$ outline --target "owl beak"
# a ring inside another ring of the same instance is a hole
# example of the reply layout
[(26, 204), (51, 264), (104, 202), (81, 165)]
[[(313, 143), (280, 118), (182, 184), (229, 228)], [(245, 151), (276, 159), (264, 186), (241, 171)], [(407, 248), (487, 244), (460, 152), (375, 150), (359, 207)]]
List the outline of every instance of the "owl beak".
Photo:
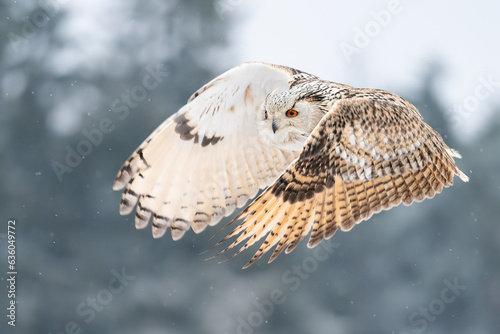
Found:
[(272, 127), (273, 133), (277, 133), (276, 132), (278, 129), (278, 124), (276, 119), (274, 118), (273, 117), (272, 123)]

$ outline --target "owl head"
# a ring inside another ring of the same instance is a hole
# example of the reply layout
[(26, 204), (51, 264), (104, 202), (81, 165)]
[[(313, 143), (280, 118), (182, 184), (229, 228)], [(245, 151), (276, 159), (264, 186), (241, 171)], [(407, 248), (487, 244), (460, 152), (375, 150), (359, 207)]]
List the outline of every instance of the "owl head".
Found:
[(320, 107), (319, 103), (302, 98), (300, 93), (296, 91), (290, 90), (282, 92), (273, 92), (268, 95), (258, 112), (258, 130), (261, 137), (266, 143), (276, 146), (282, 150), (295, 151), (300, 151), (309, 135), (325, 114), (325, 110)]

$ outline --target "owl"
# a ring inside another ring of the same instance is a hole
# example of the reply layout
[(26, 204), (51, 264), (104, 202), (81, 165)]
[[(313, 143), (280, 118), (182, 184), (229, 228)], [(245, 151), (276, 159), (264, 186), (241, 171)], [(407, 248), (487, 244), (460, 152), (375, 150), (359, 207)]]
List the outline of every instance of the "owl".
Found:
[(283, 251), (290, 253), (304, 237), (310, 235), (307, 245), (312, 248), (324, 239), (330, 239), (337, 230), (348, 231), (356, 224), (370, 218), (373, 214), (400, 204), (409, 205), (430, 198), (452, 184), (455, 175), (466, 182), (469, 178), (457, 168), (453, 158), (460, 158), (459, 154), (447, 146), (440, 135), (427, 124), (414, 106), (399, 96), (380, 89), (362, 89), (328, 81), (307, 73), (288, 67), (257, 62), (237, 66), (217, 77), (195, 92), (181, 109), (165, 121), (141, 144), (120, 169), (113, 185), (114, 190), (123, 190), (120, 206), (120, 214), (130, 214), (136, 206), (135, 225), (138, 229), (145, 228), (152, 219), (152, 236), (159, 239), (169, 229), (174, 240), (179, 240), (190, 228), (197, 234), (242, 207), (262, 189), (262, 193), (230, 222), (241, 221), (219, 244), (229, 239), (234, 240), (220, 254), (239, 246), (234, 256), (263, 239), (259, 248), (246, 267), (274, 248), (269, 263)]

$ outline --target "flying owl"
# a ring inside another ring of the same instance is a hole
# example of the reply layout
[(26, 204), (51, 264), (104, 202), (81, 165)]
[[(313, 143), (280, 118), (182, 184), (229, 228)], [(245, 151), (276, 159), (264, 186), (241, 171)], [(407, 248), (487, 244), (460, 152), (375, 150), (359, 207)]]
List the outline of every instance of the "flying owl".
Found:
[(469, 178), (457, 168), (453, 158), (460, 158), (459, 154), (445, 144), (441, 136), (428, 125), (414, 106), (397, 95), (379, 89), (362, 89), (324, 80), (310, 74), (288, 67), (257, 62), (241, 64), (220, 75), (194, 93), (180, 110), (165, 121), (142, 143), (121, 168), (114, 182), (113, 190), (123, 190), (119, 212), (126, 216), (136, 207), (135, 226), (139, 229), (145, 228), (151, 219), (153, 238), (161, 238), (169, 227), (173, 239), (178, 241), (191, 227), (195, 233), (200, 233), (209, 225), (214, 225), (256, 196), (260, 189), (266, 189), (231, 222), (243, 220), (224, 240), (235, 239), (223, 252), (242, 244), (236, 255), (263, 238), (261, 246), (245, 267), (250, 265), (274, 247), (269, 263), (283, 251), (290, 253), (303, 238), (310, 234), (307, 246), (314, 247), (322, 240), (331, 238), (337, 230), (349, 231), (355, 224), (368, 219), (374, 214), (402, 203), (406, 205), (432, 197), (453, 183), (454, 174), (466, 182)]

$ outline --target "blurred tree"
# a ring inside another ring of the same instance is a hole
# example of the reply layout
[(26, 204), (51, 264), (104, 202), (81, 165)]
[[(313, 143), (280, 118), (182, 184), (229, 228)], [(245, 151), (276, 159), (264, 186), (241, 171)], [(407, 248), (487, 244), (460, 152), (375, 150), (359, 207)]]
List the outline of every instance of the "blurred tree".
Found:
[[(429, 332), (497, 332), (500, 327), (500, 269), (497, 258), (500, 251), (498, 222), (500, 190), (500, 117), (489, 123), (489, 129), (464, 147), (460, 147), (439, 103), (437, 82), (443, 66), (438, 63), (429, 67), (417, 92), (404, 92), (423, 114), (426, 121), (440, 132), (451, 147), (458, 149), (465, 158), (457, 163), (472, 178), (469, 184), (460, 183), (432, 200), (378, 214), (349, 233), (337, 233), (332, 241), (340, 247), (293, 291), (282, 277), (315, 253), (302, 245), (292, 254), (281, 258), (269, 266), (262, 261), (243, 273), (238, 269), (248, 260), (244, 256), (234, 264), (218, 265), (213, 261), (205, 263), (197, 254), (213, 242), (207, 240), (217, 228), (206, 232), (193, 244), (193, 232), (175, 245), (168, 237), (154, 241), (149, 231), (134, 231), (133, 218), (118, 216), (119, 194), (110, 190), (116, 172), (126, 158), (153, 129), (185, 103), (190, 94), (217, 74), (211, 69), (234, 66), (225, 53), (226, 36), (231, 24), (231, 12), (224, 12), (224, 21), (211, 1), (111, 0), (93, 3), (78, 1), (33, 1), (1, 2), (0, 39), (0, 170), (0, 213), (19, 219), (19, 331), (25, 333), (60, 333), (70, 321), (75, 321), (85, 333), (157, 333), (164, 332), (209, 333), (234, 332), (239, 319), (259, 310), (254, 306), (276, 288), (285, 292), (286, 303), (275, 306), (274, 311), (256, 331), (325, 333), (329, 331), (382, 333), (412, 331), (409, 316), (440, 295), (444, 279), (457, 276), (468, 288), (430, 327)], [(124, 268), (137, 280), (89, 323), (77, 312), (76, 307), (106, 287), (114, 269)], [(43, 12), (51, 18), (30, 37), (23, 35), (23, 27), (36, 18), (43, 19)], [(68, 152), (77, 151), (84, 141), (91, 143), (91, 152), (80, 161)], [(16, 51), (7, 37), (10, 32), (27, 39)], [(143, 80), (156, 72), (158, 85), (148, 90)], [(61, 183), (53, 167), (54, 161), (71, 169), (62, 174)], [(66, 158), (69, 153), (76, 165), (69, 167)], [(234, 6), (238, 1), (219, 2), (215, 5), (228, 4)], [(3, 244), (0, 251), (1, 261), (6, 260)], [(1, 321), (0, 332), (6, 333), (6, 323)], [(60, 5), (47, 8), (47, 2)]]

